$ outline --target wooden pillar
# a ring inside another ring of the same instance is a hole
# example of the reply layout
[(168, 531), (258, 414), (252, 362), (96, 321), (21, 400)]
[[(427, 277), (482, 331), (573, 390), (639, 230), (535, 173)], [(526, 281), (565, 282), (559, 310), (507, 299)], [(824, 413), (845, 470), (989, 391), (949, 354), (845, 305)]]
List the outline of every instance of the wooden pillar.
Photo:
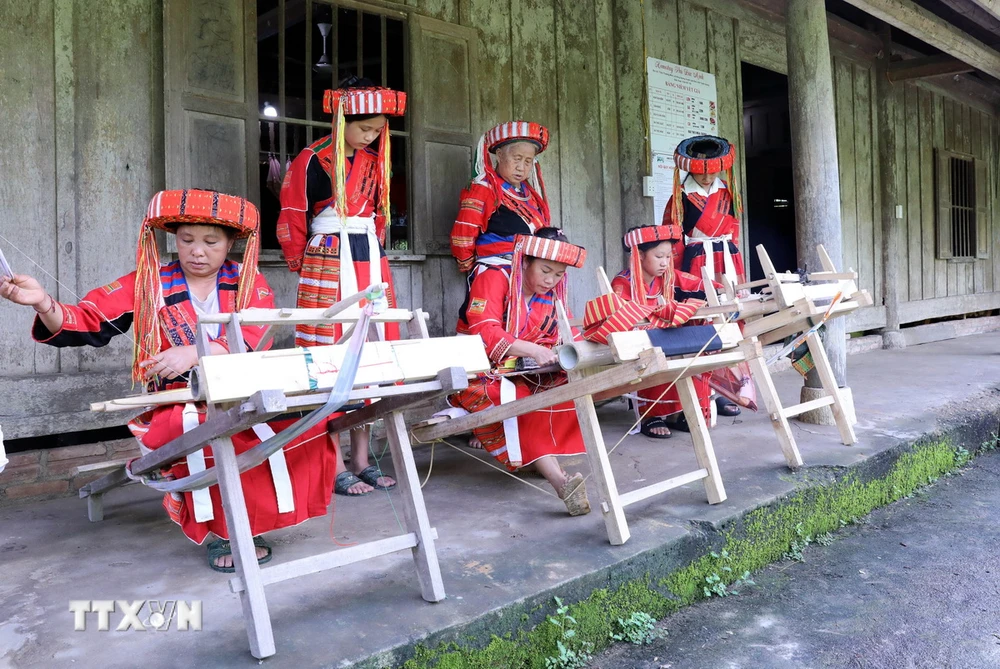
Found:
[[(796, 224), (796, 243), (799, 266), (817, 272), (821, 267), (816, 246), (823, 243), (835, 265), (842, 266), (842, 241), (839, 176), (832, 67), (825, 4), (817, 0), (789, 0), (786, 30), (790, 117)], [(846, 348), (844, 319), (835, 319), (827, 323), (824, 339), (827, 352), (839, 386), (846, 386)], [(814, 369), (806, 379), (806, 388), (817, 389), (821, 387), (821, 382)]]
[(900, 349), (905, 347), (905, 340), (900, 329), (899, 305), (900, 269), (900, 256), (897, 249), (905, 248), (902, 225), (902, 214), (897, 215), (897, 207), (901, 205), (897, 187), (896, 101), (893, 84), (888, 77), (888, 65), (891, 52), (891, 36), (889, 27), (885, 26), (882, 32), (883, 49), (876, 65), (876, 97), (881, 208), (881, 221), (883, 232), (883, 245), (881, 250), (883, 265), (883, 298), (887, 323), (882, 331), (884, 349)]

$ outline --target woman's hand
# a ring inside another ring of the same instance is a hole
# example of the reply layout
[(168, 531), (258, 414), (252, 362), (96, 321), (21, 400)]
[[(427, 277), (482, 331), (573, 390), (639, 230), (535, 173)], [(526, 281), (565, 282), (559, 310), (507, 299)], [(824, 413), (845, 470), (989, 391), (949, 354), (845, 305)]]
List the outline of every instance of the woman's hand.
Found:
[(530, 356), (535, 359), (539, 366), (545, 366), (558, 363), (558, 355), (551, 349), (538, 344), (533, 344), (533, 350)]
[(148, 380), (156, 376), (164, 378), (171, 378), (179, 376), (198, 364), (198, 355), (195, 345), (168, 348), (139, 364), (145, 369), (145, 375)]
[(36, 307), (46, 301), (47, 293), (37, 280), (27, 275), (21, 275), (17, 274), (11, 279), (7, 277), (0, 278), (0, 296), (17, 304)]

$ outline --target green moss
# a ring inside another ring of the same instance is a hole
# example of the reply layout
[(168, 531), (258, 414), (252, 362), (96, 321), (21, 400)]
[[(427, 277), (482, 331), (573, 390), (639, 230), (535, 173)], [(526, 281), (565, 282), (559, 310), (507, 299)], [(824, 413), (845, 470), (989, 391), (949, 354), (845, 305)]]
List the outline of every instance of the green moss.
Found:
[[(755, 571), (783, 557), (793, 544), (806, 536), (816, 537), (859, 519), (875, 509), (907, 496), (968, 461), (968, 452), (943, 441), (919, 446), (899, 457), (885, 475), (863, 483), (852, 474), (834, 482), (810, 487), (768, 506), (753, 511), (725, 531), (721, 549), (695, 559), (685, 567), (657, 579), (651, 576), (629, 582), (612, 591), (602, 589), (593, 591), (588, 598), (569, 607), (569, 615), (576, 619), (574, 645), (589, 644), (594, 651), (608, 647), (617, 620), (638, 611), (644, 612), (658, 619), (682, 607), (705, 597), (706, 577), (718, 576), (725, 585), (735, 583), (743, 573)], [(403, 665), (404, 669), (545, 669), (545, 658), (555, 655), (560, 630), (546, 620), (534, 627), (504, 638), (494, 636), (485, 648), (466, 648), (453, 643), (433, 648), (417, 647), (414, 657)]]

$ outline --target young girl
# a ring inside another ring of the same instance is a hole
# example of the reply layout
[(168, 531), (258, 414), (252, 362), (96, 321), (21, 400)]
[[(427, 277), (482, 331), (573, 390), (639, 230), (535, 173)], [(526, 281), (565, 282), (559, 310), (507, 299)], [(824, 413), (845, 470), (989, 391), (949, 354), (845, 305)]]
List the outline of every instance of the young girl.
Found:
[[(449, 397), (449, 403), (470, 412), (482, 411), (566, 383), (566, 376), (562, 373), (507, 377), (503, 373), (513, 370), (510, 361), (523, 357), (532, 358), (541, 366), (553, 364), (558, 360), (552, 348), (558, 341), (555, 300), (565, 300), (567, 279), (565, 273), (568, 266), (581, 267), (587, 254), (583, 248), (570, 244), (558, 229), (548, 228), (532, 236), (517, 236), (510, 267), (487, 267), (472, 280), (469, 299), (462, 310), (457, 328), (460, 333), (481, 335), (494, 369), (471, 382), (467, 389)], [(558, 462), (556, 457), (585, 454), (585, 449), (573, 403), (565, 403), (477, 429), (475, 434), (487, 452), (512, 472), (532, 464), (548, 480), (565, 504), (570, 515), (583, 515), (590, 511), (582, 474), (568, 475)]]
[[(681, 231), (677, 225), (632, 227), (623, 237), (623, 247), (630, 257), (629, 268), (618, 274), (612, 281), (612, 290), (621, 298), (645, 306), (658, 308), (658, 315), (675, 327), (685, 324), (697, 308), (705, 303), (698, 298), (704, 298), (703, 281), (692, 275), (673, 268), (674, 245), (680, 243)], [(643, 435), (664, 440), (672, 435), (665, 417), (680, 413), (682, 409), (676, 388), (667, 389), (667, 384), (638, 391), (638, 414), (645, 417), (640, 428)], [(693, 379), (701, 408), (708, 420), (710, 416), (709, 397), (711, 393), (703, 374)]]
[[(286, 174), (281, 193), (282, 210), (278, 220), (277, 235), (290, 271), (300, 273), (297, 308), (324, 308), (379, 281), (390, 283), (386, 296), (390, 307), (396, 307), (390, 270), (383, 246), (389, 217), (390, 143), (387, 116), (405, 113), (406, 94), (389, 89), (375, 87), (371, 81), (352, 77), (335, 90), (326, 91), (323, 110), (334, 114), (332, 135), (322, 138), (300, 153)], [(370, 428), (358, 428), (351, 433), (352, 453), (350, 471), (341, 462), (334, 490), (340, 495), (361, 495), (395, 486), (395, 482), (368, 462)], [(331, 345), (343, 334), (340, 325), (301, 325), (296, 328), (296, 346)], [(389, 340), (399, 338), (398, 324), (378, 324), (380, 335)], [(378, 151), (371, 148), (378, 139)]]
[[(702, 277), (702, 268), (707, 267), (713, 280), (720, 280), (724, 276), (734, 285), (745, 281), (744, 263), (739, 248), (741, 199), (720, 177), (725, 172), (729, 184), (733, 184), (735, 147), (723, 138), (712, 136), (695, 136), (682, 141), (674, 151), (675, 168), (674, 190), (663, 214), (663, 225), (671, 224), (683, 229), (687, 244), (674, 247), (675, 261), (683, 271)], [(723, 370), (713, 373), (720, 387), (743, 388), (749, 393), (749, 367), (733, 370)], [(734, 416), (740, 413), (740, 406), (721, 395), (717, 400), (719, 415)], [(682, 172), (687, 173), (682, 182), (680, 177)]]

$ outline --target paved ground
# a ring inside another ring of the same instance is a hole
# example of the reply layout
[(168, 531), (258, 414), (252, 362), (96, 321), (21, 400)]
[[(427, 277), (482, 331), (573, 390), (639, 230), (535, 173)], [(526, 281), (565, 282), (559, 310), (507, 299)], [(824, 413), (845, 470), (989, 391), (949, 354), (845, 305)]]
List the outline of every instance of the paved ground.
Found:
[[(706, 537), (725, 523), (791, 492), (816, 476), (854, 466), (878, 471), (888, 450), (942, 432), (961, 435), (972, 419), (994, 431), (1000, 416), (1000, 334), (987, 334), (893, 351), (876, 351), (849, 358), (849, 376), (857, 407), (859, 444), (841, 446), (835, 428), (792, 423), (807, 467), (794, 474), (787, 469), (766, 415), (753, 414), (722, 422), (712, 435), (729, 499), (719, 505), (707, 505), (703, 485), (694, 483), (627, 508), (632, 537), (624, 546), (610, 547), (600, 513), (568, 518), (560, 501), (499, 473), (473, 458), (482, 455), (438, 446), (433, 454), (433, 473), (423, 490), (431, 522), (439, 531), (438, 552), (448, 599), (433, 606), (421, 600), (410, 556), (406, 552), (272, 586), (266, 590), (278, 652), (265, 666), (338, 667), (376, 656), (390, 667), (415, 643), (487, 638), (517, 628), (522, 614), (558, 595), (571, 602), (594, 590), (649, 573), (668, 573), (706, 550)], [(182, 657), (185, 664), (219, 667), (252, 667), (238, 600), (229, 590), (226, 576), (208, 570), (204, 548), (192, 545), (166, 518), (156, 492), (133, 485), (107, 496), (105, 521), (89, 524), (84, 503), (74, 498), (0, 509), (0, 667), (94, 666), (98, 657), (103, 668), (175, 666)], [(336, 498), (328, 516), (269, 535), (275, 548), (274, 564), (336, 548), (338, 544), (368, 541), (398, 534), (398, 492), (353, 499)], [(203, 599), (204, 631), (128, 632), (74, 631), (69, 599)], [(667, 442), (632, 436), (610, 456), (620, 491), (625, 491), (696, 468), (689, 435), (679, 434)], [(599, 411), (606, 439), (613, 444), (629, 424), (629, 414), (616, 403)], [(801, 378), (791, 370), (775, 377), (786, 403), (797, 401)], [(432, 460), (430, 448), (415, 449), (417, 469), (425, 475)], [(584, 457), (565, 464), (569, 470), (588, 470)], [(591, 482), (589, 491), (596, 508), (597, 492)]]
[(661, 622), (668, 636), (647, 647), (618, 644), (590, 664), (595, 669), (725, 668), (798, 669), (827, 667), (864, 669), (929, 668), (993, 669), (1000, 666), (1000, 524), (996, 523), (1000, 500), (1000, 452), (978, 458), (962, 475), (944, 478), (921, 494), (872, 513), (864, 524), (841, 530), (832, 546), (807, 548), (804, 563), (782, 562), (753, 577), (757, 585), (736, 596), (702, 602)]

